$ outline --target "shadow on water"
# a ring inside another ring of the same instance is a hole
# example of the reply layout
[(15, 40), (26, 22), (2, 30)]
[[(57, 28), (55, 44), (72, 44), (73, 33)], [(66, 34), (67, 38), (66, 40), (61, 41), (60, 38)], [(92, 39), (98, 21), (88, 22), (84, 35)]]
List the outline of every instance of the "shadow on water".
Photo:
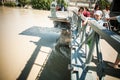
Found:
[(39, 78), (39, 80), (70, 80), (70, 71), (68, 69), (68, 65), (70, 61), (68, 58), (65, 57), (67, 56), (61, 55), (61, 53), (56, 50), (55, 49), (55, 45), (57, 40), (59, 39), (61, 30), (56, 28), (53, 28), (41, 27), (34, 26), (30, 28), (25, 30), (26, 31), (21, 32), (20, 35), (34, 36), (39, 37), (40, 37), (40, 40), (38, 42), (30, 41), (36, 44), (37, 46), (32, 54), (30, 58), (27, 62), (27, 63), (21, 73), (17, 79), (18, 80), (25, 80), (27, 79), (30, 72), (35, 61), (36, 57), (37, 57), (40, 50), (41, 46), (44, 46), (52, 48), (52, 52), (49, 57), (44, 68), (43, 69)]

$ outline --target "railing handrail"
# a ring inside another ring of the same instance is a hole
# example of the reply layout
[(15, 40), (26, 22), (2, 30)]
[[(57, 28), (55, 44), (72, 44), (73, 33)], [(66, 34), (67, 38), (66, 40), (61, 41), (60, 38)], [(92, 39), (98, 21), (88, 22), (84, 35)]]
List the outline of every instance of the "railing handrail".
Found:
[[(107, 43), (110, 44), (111, 48), (112, 46), (120, 55), (120, 48), (119, 50), (120, 44), (120, 36), (113, 32), (109, 30), (105, 27), (100, 25), (101, 24), (98, 24), (96, 20), (87, 18), (85, 16), (81, 15), (80, 16), (76, 13), (73, 10), (73, 15), (71, 15), (72, 17), (70, 18), (71, 28), (72, 26), (71, 30), (72, 32), (71, 34), (75, 37), (72, 37), (71, 44), (72, 45), (74, 46), (71, 49), (71, 70), (72, 68), (71, 72), (78, 72), (78, 73), (70, 73), (72, 74), (71, 76), (72, 80), (80, 80), (78, 79), (84, 80), (86, 75), (82, 75), (84, 71), (85, 72), (87, 73), (87, 67), (89, 67), (89, 65), (92, 60), (92, 59), (94, 48), (96, 49), (97, 59), (98, 60), (97, 64), (97, 68), (96, 73), (97, 71), (97, 76), (98, 76), (100, 80), (104, 80), (105, 74), (104, 72), (105, 68), (102, 56), (102, 53), (100, 43), (99, 43), (101, 38), (107, 41), (105, 42), (109, 42)], [(83, 54), (78, 52), (83, 50), (81, 49), (84, 49), (83, 53), (85, 53), (86, 54), (85, 59), (85, 61), (81, 61), (82, 58), (83, 57), (78, 54)], [(87, 22), (85, 21), (88, 20), (86, 25), (84, 26), (80, 23), (83, 21)], [(88, 31), (90, 32), (87, 32), (87, 27), (88, 29), (90, 25), (91, 28), (93, 28)], [(80, 78), (77, 76), (75, 76), (79, 74)], [(78, 30), (79, 28), (80, 30), (80, 31)], [(81, 69), (81, 71), (78, 70)], [(80, 67), (77, 66), (79, 65)], [(87, 26), (88, 24), (89, 26)], [(75, 26), (75, 30), (74, 28)], [(77, 59), (78, 57), (78, 61)]]
[[(99, 34), (102, 38), (103, 39), (104, 39), (117, 51), (120, 55), (120, 36), (114, 32), (109, 30), (102, 26), (97, 23), (98, 22), (94, 20), (93, 22), (93, 20), (89, 20), (88, 23), (95, 32)], [(86, 19), (82, 14), (81, 16), (82, 20), (85, 20)]]

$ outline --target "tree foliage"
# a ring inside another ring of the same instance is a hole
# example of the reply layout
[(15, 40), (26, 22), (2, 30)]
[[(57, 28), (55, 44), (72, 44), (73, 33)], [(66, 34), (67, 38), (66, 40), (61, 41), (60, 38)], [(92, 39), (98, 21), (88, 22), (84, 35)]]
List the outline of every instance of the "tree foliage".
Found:
[(24, 7), (25, 5), (30, 3), (30, 0), (18, 0), (19, 4)]
[(37, 9), (50, 10), (50, 5), (52, 1), (53, 0), (31, 0), (32, 7), (36, 9)]
[(110, 7), (110, 3), (106, 0), (99, 0), (98, 3), (100, 5), (101, 9), (105, 9), (105, 8), (108, 4)]
[(67, 7), (67, 2), (66, 4), (65, 0), (57, 0), (57, 4), (65, 5), (63, 6), (66, 7)]
[(6, 1), (5, 3), (4, 1), (4, 6), (15, 7), (16, 5), (17, 4), (13, 1)]

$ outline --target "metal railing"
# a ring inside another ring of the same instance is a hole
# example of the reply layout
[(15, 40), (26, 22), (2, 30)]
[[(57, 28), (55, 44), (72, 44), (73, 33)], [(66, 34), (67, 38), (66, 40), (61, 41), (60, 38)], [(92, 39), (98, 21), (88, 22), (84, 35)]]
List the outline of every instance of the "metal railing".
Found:
[[(85, 80), (85, 76), (87, 75), (88, 68), (90, 63), (92, 59), (94, 48), (95, 47), (97, 54), (97, 58), (98, 62), (97, 67), (97, 75), (99, 78), (99, 80), (103, 80), (104, 78), (104, 71), (105, 67), (103, 63), (102, 54), (102, 52), (100, 48), (101, 47), (99, 43), (100, 39), (101, 38), (105, 40), (120, 54), (120, 36), (113, 32), (98, 24), (97, 23), (96, 21), (90, 20), (89, 20), (85, 26), (82, 26), (82, 21), (85, 21), (86, 19), (85, 17), (81, 15), (82, 16), (78, 16), (74, 11), (73, 14), (69, 19), (71, 26), (71, 40), (72, 38), (71, 42), (70, 47), (71, 45), (71, 62), (70, 66), (71, 72), (71, 80)], [(89, 25), (91, 29), (90, 29), (88, 33), (86, 30), (88, 28), (88, 24)], [(84, 58), (81, 57), (85, 57), (85, 61)]]

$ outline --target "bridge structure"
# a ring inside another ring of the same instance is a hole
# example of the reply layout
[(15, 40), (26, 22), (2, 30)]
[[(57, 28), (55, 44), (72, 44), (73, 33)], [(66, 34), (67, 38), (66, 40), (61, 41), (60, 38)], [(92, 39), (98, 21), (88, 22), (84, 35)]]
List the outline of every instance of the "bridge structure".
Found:
[[(50, 17), (52, 20), (57, 21), (63, 22), (70, 23), (70, 28), (69, 30), (71, 34), (71, 38), (69, 46), (71, 50), (70, 63), (69, 65), (68, 63), (68, 68), (71, 72), (71, 80), (104, 80), (106, 69), (108, 69), (105, 64), (103, 60), (103, 54), (105, 53), (102, 53), (101, 48), (102, 47), (100, 43), (100, 39), (104, 39), (112, 48), (116, 50), (119, 55), (120, 53), (120, 36), (104, 27), (100, 25), (94, 20), (88, 20), (87, 24), (84, 26), (82, 26), (82, 21), (85, 21), (87, 18), (82, 15), (78, 16), (76, 12), (72, 11), (68, 11), (68, 16), (65, 18), (53, 17), (55, 18)], [(96, 51), (96, 60), (97, 58), (96, 66), (93, 66), (91, 63), (93, 59), (94, 51)], [(120, 80), (120, 75), (116, 73), (117, 76)], [(93, 72), (92, 68), (95, 68), (95, 73)], [(89, 32), (88, 29), (88, 25), (89, 27)]]
[[(120, 48), (119, 50), (120, 44), (120, 36), (113, 32), (98, 24), (97, 23), (97, 22), (93, 20), (89, 20), (87, 24), (84, 26), (82, 26), (82, 21), (87, 19), (83, 16), (84, 15), (78, 16), (74, 11), (70, 21), (71, 25), (71, 62), (70, 66), (71, 72), (71, 80), (96, 80), (96, 78), (93, 71), (90, 69), (94, 66), (90, 64), (93, 58), (94, 49), (96, 51), (97, 59), (96, 72), (97, 76), (96, 74), (98, 80), (104, 80), (106, 69), (107, 69), (102, 56), (105, 53), (102, 53), (101, 48), (102, 47), (100, 44), (100, 39), (103, 39), (111, 45), (118, 53), (119, 55), (120, 51)], [(89, 32), (87, 31), (88, 25), (92, 28), (91, 29)]]

